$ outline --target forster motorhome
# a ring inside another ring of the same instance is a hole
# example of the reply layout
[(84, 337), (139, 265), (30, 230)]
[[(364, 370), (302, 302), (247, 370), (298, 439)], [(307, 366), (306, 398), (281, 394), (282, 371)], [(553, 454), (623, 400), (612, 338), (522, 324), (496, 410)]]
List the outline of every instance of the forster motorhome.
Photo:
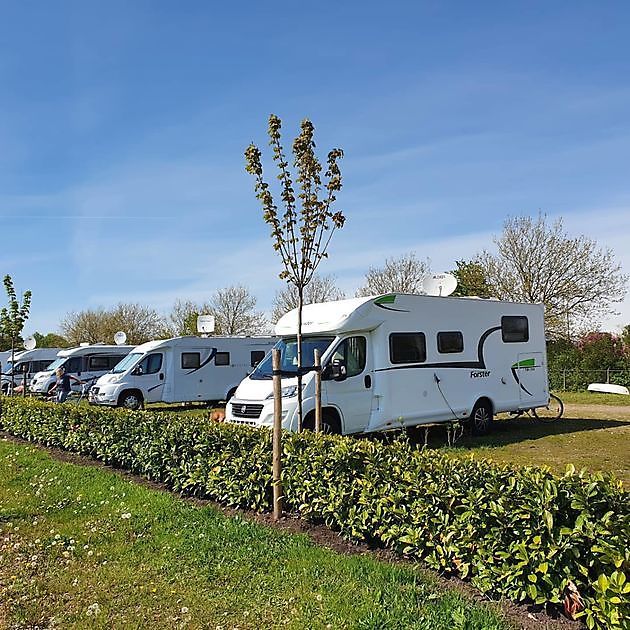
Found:
[[(457, 419), (470, 421), (474, 432), (483, 433), (489, 430), (494, 413), (543, 407), (549, 403), (543, 312), (541, 305), (502, 302), (475, 298), (438, 297), (422, 295), (390, 294), (308, 305), (303, 308), (303, 363), (312, 366), (314, 348), (322, 352), (322, 401), (324, 430), (345, 434), (369, 432)], [(226, 421), (268, 427), (273, 421), (272, 371), (270, 354), (240, 385), (227, 407)], [(297, 313), (295, 309), (282, 317), (276, 324), (283, 376), (282, 385), (283, 428), (297, 430), (297, 378), (289, 375), (297, 368)], [(303, 375), (303, 399), (304, 427), (314, 427), (314, 371)]]
[(3, 393), (8, 393), (13, 383), (16, 386), (23, 384), (26, 376), (26, 382), (27, 388), (30, 386), (33, 376), (40, 371), (46, 370), (51, 363), (57, 358), (57, 355), (61, 348), (37, 348), (35, 349), (22, 351), (14, 354), (14, 364), (7, 369), (3, 369), (0, 385)]
[[(126, 345), (85, 344), (78, 347), (59, 351), (56, 360), (45, 370), (35, 374), (31, 382), (30, 390), (36, 393), (47, 394), (56, 381), (55, 370), (60, 367), (67, 373), (90, 385), (98, 378), (112, 369), (132, 350), (134, 346)], [(81, 385), (72, 381), (72, 388), (76, 391), (80, 391)]]
[(170, 339), (149, 342), (136, 347), (112, 372), (101, 377), (90, 391), (89, 398), (91, 403), (137, 409), (148, 403), (163, 402), (171, 403), (182, 402), (227, 400), (232, 395), (240, 381), (261, 361), (278, 339), (271, 337), (207, 337), (184, 336)]

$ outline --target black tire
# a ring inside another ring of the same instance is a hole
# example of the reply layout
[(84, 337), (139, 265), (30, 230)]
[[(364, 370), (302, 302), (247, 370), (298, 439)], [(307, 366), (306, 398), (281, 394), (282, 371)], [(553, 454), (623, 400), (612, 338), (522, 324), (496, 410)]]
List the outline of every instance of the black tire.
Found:
[[(341, 429), (339, 421), (335, 414), (324, 410), (322, 414), (322, 433), (329, 434), (341, 434)], [(303, 422), (303, 431), (315, 431), (315, 415), (313, 411), (307, 415)]]
[(536, 409), (532, 409), (532, 413), (537, 420), (544, 423), (553, 422), (559, 419), (563, 415), (564, 407), (563, 403), (560, 398), (552, 394), (551, 393), (549, 403), (547, 406)]
[(142, 408), (143, 404), (143, 399), (140, 393), (136, 391), (129, 390), (122, 393), (119, 398), (118, 403), (118, 407), (134, 411)]
[(480, 400), (475, 405), (468, 421), (470, 425), (472, 433), (475, 435), (486, 435), (491, 429), (493, 421), (493, 412), (491, 404), (488, 400)]

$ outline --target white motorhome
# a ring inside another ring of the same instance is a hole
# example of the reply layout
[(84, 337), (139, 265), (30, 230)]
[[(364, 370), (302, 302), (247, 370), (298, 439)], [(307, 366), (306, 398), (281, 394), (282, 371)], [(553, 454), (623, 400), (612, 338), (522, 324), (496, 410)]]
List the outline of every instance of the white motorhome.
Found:
[(277, 341), (276, 337), (208, 337), (185, 336), (149, 342), (136, 347), (112, 372), (101, 377), (91, 389), (89, 395), (90, 403), (137, 409), (148, 403), (163, 402), (169, 403), (201, 401), (206, 402), (229, 399), (242, 379), (260, 362)]
[[(3, 369), (0, 385), (4, 394), (10, 390), (12, 381), (17, 386), (23, 384), (26, 374), (27, 388), (30, 386), (33, 376), (40, 371), (46, 370), (51, 363), (57, 358), (57, 355), (61, 348), (34, 348), (36, 349), (21, 351), (14, 354), (14, 364), (7, 369)], [(9, 363), (11, 357), (9, 352)]]
[[(35, 374), (31, 382), (30, 391), (36, 393), (47, 394), (56, 381), (55, 370), (60, 367), (64, 368), (65, 372), (88, 384), (93, 384), (98, 378), (112, 369), (134, 348), (130, 345), (85, 344), (78, 347), (58, 351), (57, 359), (45, 370)], [(73, 391), (80, 391), (81, 385), (71, 381)]]
[[(303, 309), (303, 356), (306, 367), (313, 365), (313, 351), (317, 348), (322, 352), (322, 399), (324, 430), (346, 434), (369, 432), (457, 419), (470, 420), (474, 431), (481, 434), (489, 430), (494, 413), (544, 407), (549, 403), (543, 312), (541, 305), (502, 302), (477, 298), (439, 297), (420, 295), (390, 294), (307, 305)], [(227, 407), (226, 420), (256, 426), (270, 426), (273, 421), (272, 367), (270, 354), (240, 385)], [(276, 326), (276, 334), (281, 337), (276, 347), (281, 351), (283, 429), (297, 430), (297, 309), (281, 317)], [(311, 369), (303, 375), (303, 408), (305, 429), (314, 427), (314, 373)]]

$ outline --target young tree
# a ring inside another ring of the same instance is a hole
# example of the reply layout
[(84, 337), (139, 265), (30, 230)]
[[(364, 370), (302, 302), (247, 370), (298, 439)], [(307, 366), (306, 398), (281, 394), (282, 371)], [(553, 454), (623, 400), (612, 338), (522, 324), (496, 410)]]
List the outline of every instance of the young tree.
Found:
[(502, 234), (494, 240), (498, 249), (496, 256), (485, 251), (477, 259), (497, 297), (505, 300), (544, 303), (547, 332), (553, 336), (571, 338), (578, 332), (596, 327), (602, 316), (611, 312), (611, 304), (622, 300), (626, 292), (627, 277), (621, 273), (621, 268), (610, 249), (600, 248), (594, 240), (583, 235), (571, 237), (565, 233), (561, 218), (551, 224), (544, 213), (535, 218), (526, 216), (512, 217), (505, 221)]
[(3, 307), (0, 311), (0, 334), (11, 341), (11, 362), (14, 363), (16, 343), (20, 336), (26, 321), (29, 315), (32, 295), (30, 290), (25, 291), (22, 298), (22, 304), (19, 303), (12, 279), (10, 275), (6, 275), (3, 280), (8, 299), (8, 307)]
[[(336, 286), (334, 277), (329, 275), (322, 276), (315, 274), (312, 278), (311, 282), (305, 287), (304, 300), (304, 304), (308, 304), (343, 299), (346, 295)], [(291, 284), (281, 291), (276, 292), (273, 302), (271, 320), (275, 323), (286, 313), (293, 309), (298, 307), (299, 302), (298, 293), (296, 287)]]
[(217, 290), (210, 299), (204, 312), (215, 316), (215, 335), (251, 335), (262, 334), (268, 331), (269, 325), (263, 313), (255, 311), (256, 299), (245, 286), (236, 285)]
[(174, 304), (169, 314), (165, 317), (162, 330), (160, 336), (164, 338), (187, 335), (197, 335), (197, 317), (201, 314), (209, 314), (209, 306), (206, 304), (199, 304), (189, 300), (177, 300)]
[(456, 289), (453, 293), (454, 296), (476, 296), (482, 298), (488, 298), (493, 297), (493, 291), (485, 275), (484, 269), (480, 262), (460, 260), (456, 262), (457, 268), (451, 272), (457, 278), (458, 284)]
[(264, 178), (260, 150), (252, 143), (245, 151), (246, 169), (256, 180), (255, 191), (262, 205), (264, 221), (270, 226), (274, 249), (281, 257), (283, 269), (279, 276), (295, 287), (298, 299), (298, 322), (297, 331), (298, 359), (297, 373), (298, 387), (298, 432), (302, 427), (302, 310), (304, 303), (305, 290), (321, 262), (327, 255), (327, 249), (335, 230), (343, 227), (345, 218), (342, 212), (334, 208), (337, 193), (342, 189), (342, 177), (338, 162), (343, 156), (343, 150), (336, 148), (328, 153), (325, 175), (326, 183), (322, 179), (322, 166), (315, 154), (314, 127), (309, 119), (302, 120), (300, 133), (295, 139), (292, 147), (295, 181), (299, 189), (297, 196), (294, 187), (294, 178), (290, 172), (288, 160), (281, 142), (281, 120), (272, 114), (269, 119), (268, 133), (278, 173), (280, 189), (279, 198), (285, 209), (280, 215), (269, 185)]
[(384, 267), (378, 268), (370, 267), (365, 277), (365, 284), (355, 292), (358, 297), (396, 292), (413, 294), (422, 293), (422, 282), (424, 277), (430, 270), (430, 260), (422, 261), (417, 259), (414, 253), (410, 252), (399, 257), (386, 259)]

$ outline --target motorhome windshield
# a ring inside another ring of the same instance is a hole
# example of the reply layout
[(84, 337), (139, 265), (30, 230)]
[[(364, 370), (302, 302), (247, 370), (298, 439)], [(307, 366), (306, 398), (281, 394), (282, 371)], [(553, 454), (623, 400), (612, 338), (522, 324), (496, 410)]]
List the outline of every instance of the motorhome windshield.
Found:
[[(280, 350), (281, 356), (281, 370), (285, 373), (290, 373), (297, 374), (297, 338), (280, 339), (274, 348)], [(314, 350), (318, 349), (322, 355), (333, 341), (335, 337), (307, 337), (302, 339), (302, 359), (303, 367), (312, 367), (314, 363)], [(270, 352), (263, 361), (259, 364), (250, 377), (255, 380), (272, 379), (272, 356)]]
[(141, 357), (145, 356), (144, 353), (131, 353), (125, 357), (113, 368), (112, 372), (115, 374), (119, 374), (125, 372), (133, 366)]
[(46, 369), (48, 371), (53, 371), (60, 367), (62, 367), (68, 359), (68, 357), (58, 357), (55, 361), (50, 364)]

